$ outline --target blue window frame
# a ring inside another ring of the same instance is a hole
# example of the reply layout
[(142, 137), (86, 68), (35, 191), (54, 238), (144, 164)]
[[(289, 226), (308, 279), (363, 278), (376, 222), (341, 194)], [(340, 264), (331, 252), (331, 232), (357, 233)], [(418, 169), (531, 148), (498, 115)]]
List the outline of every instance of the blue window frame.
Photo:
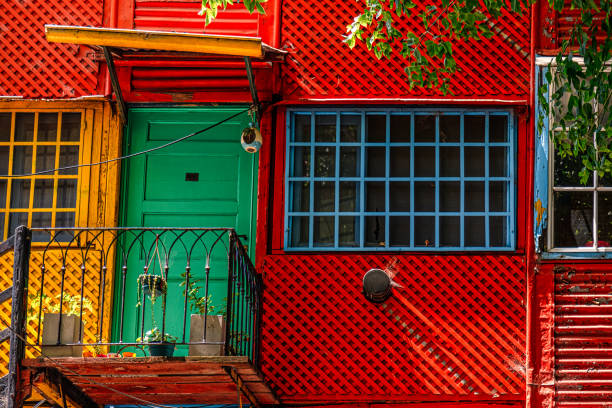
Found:
[(285, 248), (291, 250), (514, 250), (515, 166), (515, 126), (512, 114), (505, 110), (396, 109), (378, 110), (371, 109), (297, 110), (288, 111), (287, 126)]

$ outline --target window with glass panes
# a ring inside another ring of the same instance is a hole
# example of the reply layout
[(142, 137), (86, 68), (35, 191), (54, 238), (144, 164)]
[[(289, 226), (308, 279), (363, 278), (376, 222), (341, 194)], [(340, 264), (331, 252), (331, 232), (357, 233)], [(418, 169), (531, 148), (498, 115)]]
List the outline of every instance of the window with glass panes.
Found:
[(0, 223), (3, 239), (11, 235), (17, 226), (24, 225), (31, 227), (71, 227), (75, 225), (78, 184), (78, 169), (72, 169), (16, 178), (10, 176), (24, 174), (29, 174), (77, 164), (79, 163), (82, 122), (82, 112), (58, 112), (40, 111), (36, 112), (14, 111), (0, 111)]
[[(554, 149), (554, 144), (550, 143), (551, 154), (550, 177), (551, 183), (549, 203), (552, 203), (550, 211), (552, 224), (549, 230), (548, 242), (551, 249), (564, 250), (578, 249), (582, 251), (605, 250), (612, 250), (612, 178), (608, 175), (599, 175), (596, 171), (590, 172), (585, 184), (581, 181), (580, 173), (583, 167), (581, 158), (567, 156), (563, 157)], [(555, 107), (551, 113), (550, 123), (559, 123), (560, 118), (565, 115), (571, 93), (567, 92), (564, 96), (559, 107)], [(594, 102), (594, 110), (597, 115), (604, 114), (600, 105)], [(594, 134), (591, 147), (596, 145)], [(606, 115), (600, 123), (607, 123)], [(559, 133), (562, 128), (557, 128), (552, 130)]]
[(286, 218), (285, 248), (290, 250), (319, 249), (354, 250), (466, 250), (506, 250), (514, 248), (514, 122), (510, 112), (498, 110), (477, 111), (455, 110), (383, 110), (289, 111), (287, 121)]

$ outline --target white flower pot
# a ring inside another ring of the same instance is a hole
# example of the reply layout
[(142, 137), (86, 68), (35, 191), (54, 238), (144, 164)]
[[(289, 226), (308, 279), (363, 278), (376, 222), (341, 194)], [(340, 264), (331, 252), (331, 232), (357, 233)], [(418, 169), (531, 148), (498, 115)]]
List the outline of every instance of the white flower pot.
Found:
[[(77, 315), (62, 314), (61, 328), (59, 327), (60, 321), (60, 313), (45, 313), (43, 317), (42, 342), (42, 351), (46, 356), (55, 357), (82, 357), (82, 346), (50, 346), (57, 344), (58, 334), (61, 329), (60, 338), (60, 344), (77, 343), (81, 341), (83, 331), (81, 321)], [(78, 331), (81, 326), (81, 332)]]
[[(203, 342), (225, 342), (225, 328), (226, 324), (224, 315), (210, 315), (206, 316), (192, 313), (190, 320), (190, 343)], [(189, 345), (189, 356), (220, 356), (224, 354), (224, 344), (202, 344), (198, 345)], [(204, 326), (205, 316), (206, 318), (206, 338), (204, 338)]]

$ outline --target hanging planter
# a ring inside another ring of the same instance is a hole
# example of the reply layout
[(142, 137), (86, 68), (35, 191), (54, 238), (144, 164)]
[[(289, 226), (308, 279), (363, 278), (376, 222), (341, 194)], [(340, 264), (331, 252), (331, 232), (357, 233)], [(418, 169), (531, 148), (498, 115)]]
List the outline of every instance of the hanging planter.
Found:
[(156, 297), (161, 295), (165, 295), (167, 291), (167, 284), (165, 279), (160, 276), (147, 274), (143, 274), (138, 276), (138, 284), (142, 289), (143, 293), (147, 296)]

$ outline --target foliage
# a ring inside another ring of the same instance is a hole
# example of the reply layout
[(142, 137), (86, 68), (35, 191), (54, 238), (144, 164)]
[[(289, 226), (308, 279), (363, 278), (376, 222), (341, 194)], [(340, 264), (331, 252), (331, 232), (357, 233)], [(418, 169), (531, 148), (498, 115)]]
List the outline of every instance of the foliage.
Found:
[[(206, 314), (211, 315), (215, 314), (215, 307), (212, 302), (212, 295), (208, 293), (208, 296), (200, 294), (200, 291), (205, 290), (200, 284), (204, 281), (201, 279), (195, 279), (190, 276), (189, 283), (187, 284), (186, 274), (182, 272), (181, 276), (184, 280), (180, 284), (180, 286), (185, 287), (183, 294), (187, 294), (190, 306), (190, 310), (195, 311), (199, 314), (203, 315)], [(226, 314), (222, 310), (219, 314)]]
[(38, 317), (39, 313), (59, 313), (61, 304), (61, 313), (69, 315), (80, 315), (82, 309), (84, 315), (87, 311), (94, 313), (92, 301), (86, 297), (83, 298), (81, 307), (81, 297), (76, 295), (71, 295), (67, 293), (63, 293), (62, 302), (60, 302), (60, 295), (58, 294), (53, 297), (48, 296), (43, 294), (42, 297), (38, 294), (32, 294), (28, 295), (28, 302), (27, 317), (28, 321), (32, 320)]
[[(206, 25), (210, 24), (217, 15), (219, 8), (224, 9), (229, 5), (231, 5), (240, 0), (202, 0), (202, 5), (199, 14), (204, 16)], [(262, 14), (265, 14), (263, 3), (267, 2), (267, 0), (243, 0), (245, 8), (251, 13), (255, 11)]]
[(150, 330), (148, 330), (142, 338), (138, 337), (135, 342), (151, 343), (154, 342), (159, 342), (176, 343), (178, 338), (168, 333), (164, 334), (163, 339), (162, 337), (161, 330), (157, 327), (155, 327)]

